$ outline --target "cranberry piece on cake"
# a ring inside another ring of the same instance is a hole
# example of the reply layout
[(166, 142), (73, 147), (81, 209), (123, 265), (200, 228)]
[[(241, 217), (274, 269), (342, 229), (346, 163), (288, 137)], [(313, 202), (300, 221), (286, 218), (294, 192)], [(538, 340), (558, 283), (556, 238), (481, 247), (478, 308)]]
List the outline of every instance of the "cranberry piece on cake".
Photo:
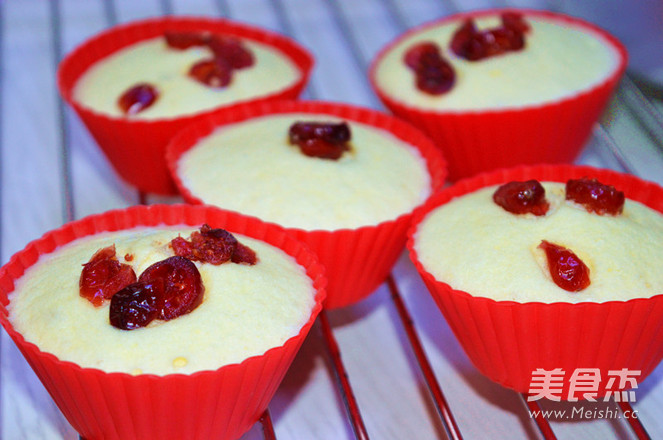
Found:
[(115, 246), (112, 245), (105, 248), (99, 249), (83, 267), (79, 281), (79, 291), (81, 296), (89, 300), (94, 306), (98, 306), (102, 305), (105, 299), (110, 299), (114, 294), (128, 285), (136, 281), (136, 277), (135, 273), (130, 265), (120, 263), (116, 256)]
[(117, 292), (111, 299), (109, 311), (109, 318), (111, 325), (119, 329), (126, 330), (131, 330), (147, 326), (149, 323), (158, 318), (160, 309), (159, 298), (154, 289), (154, 285), (136, 282)]
[(249, 67), (254, 64), (254, 58), (252, 53), (238, 39), (229, 37), (214, 36), (210, 38), (208, 46), (214, 54), (215, 59), (222, 59), (234, 69), (241, 69)]
[(502, 23), (504, 28), (511, 29), (519, 32), (524, 33), (530, 30), (530, 27), (521, 14), (514, 12), (506, 12), (501, 15)]
[(470, 61), (476, 61), (508, 52), (522, 50), (525, 46), (525, 33), (529, 30), (529, 26), (519, 13), (506, 13), (501, 16), (503, 26), (481, 31), (477, 29), (472, 19), (465, 20), (452, 36), (450, 47), (453, 52), (458, 56)]
[(425, 63), (428, 58), (439, 56), (440, 52), (439, 45), (429, 41), (419, 43), (409, 48), (404, 55), (404, 63), (410, 68), (415, 71), (421, 68)]
[(186, 258), (193, 261), (199, 261), (216, 265), (222, 264), (229, 261), (236, 263), (242, 263), (252, 265), (257, 263), (257, 257), (255, 252), (246, 246), (238, 242), (234, 235), (224, 229), (216, 228), (211, 228), (208, 224), (201, 225), (200, 231), (194, 231), (191, 235), (189, 240), (179, 237), (172, 240), (170, 244), (176, 255)]
[(140, 83), (126, 90), (118, 99), (118, 105), (126, 115), (134, 115), (144, 110), (152, 105), (158, 97), (158, 91), (152, 85), (145, 83)]
[(231, 82), (232, 69), (225, 60), (216, 58), (202, 60), (192, 65), (188, 73), (189, 76), (198, 81), (212, 88), (221, 88), (226, 86)]
[(562, 289), (572, 292), (577, 292), (582, 290), (590, 285), (589, 269), (583, 261), (572, 251), (562, 246), (542, 240), (538, 247), (544, 250), (547, 259), (549, 271), (554, 283)]
[(178, 256), (174, 256), (150, 265), (140, 276), (138, 282), (151, 285), (161, 304), (159, 319), (169, 320), (193, 311), (196, 307), (202, 303), (204, 291), (204, 287), (201, 276), (195, 264), (186, 258)]
[(479, 51), (479, 48), (474, 48), (472, 47), (478, 43), (473, 39), (478, 32), (472, 19), (467, 19), (462, 24), (454, 33), (451, 40), (450, 45), (451, 50), (457, 55), (463, 58), (470, 59), (470, 57), (476, 58), (477, 55), (473, 55), (474, 53)]
[(171, 48), (180, 50), (184, 50), (192, 47), (209, 45), (210, 39), (209, 34), (198, 32), (182, 32), (166, 31), (164, 35), (167, 45)]
[(589, 212), (601, 215), (618, 215), (622, 213), (625, 199), (624, 193), (609, 185), (605, 185), (601, 183), (596, 179), (585, 178), (578, 179), (572, 179), (566, 182), (566, 200), (572, 201), (581, 205)]
[(350, 150), (351, 133), (348, 124), (344, 122), (340, 123), (306, 122), (297, 122), (291, 125), (288, 135), (290, 144), (299, 146), (302, 153), (307, 156), (335, 160), (339, 159), (345, 152)]
[(549, 204), (545, 197), (545, 190), (539, 181), (535, 180), (529, 180), (527, 181), (513, 181), (502, 185), (497, 189), (493, 195), (493, 201), (507, 211), (516, 214), (523, 214), (530, 213), (537, 216), (541, 216), (546, 214), (549, 208)]
[(231, 262), (238, 264), (254, 265), (257, 261), (257, 257), (255, 252), (250, 248), (238, 242), (236, 247), (231, 258)]
[(166, 32), (164, 36), (169, 47), (179, 50), (183, 50), (196, 46), (203, 46), (208, 48), (213, 54), (212, 58), (201, 60), (191, 66), (188, 73), (190, 77), (212, 88), (220, 88), (225, 87), (231, 82), (233, 70), (247, 68), (254, 64), (253, 54), (237, 38), (213, 35), (207, 33), (185, 32), (180, 33), (174, 32)]
[(405, 53), (404, 62), (409, 67), (415, 72), (415, 81), (418, 89), (426, 93), (433, 95), (443, 94), (452, 88), (455, 80), (455, 73), (450, 63), (442, 57), (439, 46), (432, 42), (422, 42), (412, 47)]
[(214, 35), (208, 33), (198, 32), (165, 32), (164, 35), (167, 45), (171, 48), (179, 50), (184, 50), (192, 47), (203, 46), (208, 47), (212, 52), (215, 59), (221, 59), (228, 63), (234, 69), (240, 69), (252, 66), (254, 62), (253, 54), (242, 44), (241, 40), (233, 37)]

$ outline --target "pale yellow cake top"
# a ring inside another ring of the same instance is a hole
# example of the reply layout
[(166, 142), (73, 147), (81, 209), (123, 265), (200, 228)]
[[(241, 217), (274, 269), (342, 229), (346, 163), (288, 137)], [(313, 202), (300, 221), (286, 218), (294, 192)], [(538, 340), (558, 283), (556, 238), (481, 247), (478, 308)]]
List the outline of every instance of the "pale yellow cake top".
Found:
[[(450, 40), (462, 21), (455, 21), (427, 28), (415, 33), (401, 41), (387, 53), (377, 66), (376, 77), (378, 87), (392, 98), (412, 106), (428, 109), (445, 110), (472, 110), (494, 108), (518, 107), (557, 100), (587, 89), (608, 77), (618, 66), (618, 53), (600, 34), (570, 24), (526, 15), (523, 16), (531, 28), (525, 35), (525, 48), (476, 61), (469, 61), (455, 55), (450, 48)], [(451, 63), (456, 74), (455, 84), (449, 92), (439, 95), (432, 95), (421, 92), (416, 86), (414, 72), (402, 62), (405, 54), (412, 46), (425, 41), (435, 42), (440, 46), (443, 57)], [(491, 16), (474, 20), (479, 30), (502, 26), (499, 17)]]
[(424, 160), (418, 150), (387, 131), (353, 121), (348, 121), (352, 135), (351, 148), (338, 161), (306, 156), (295, 146), (288, 143), (288, 130), (295, 121), (313, 121), (340, 122), (339, 118), (333, 116), (291, 113), (261, 117), (222, 127), (203, 139), (181, 157), (178, 163), (178, 173), (191, 193), (207, 203), (258, 217), (263, 220), (294, 228), (331, 230), (360, 227), (394, 219), (421, 204), (430, 193), (431, 180)]
[[(174, 255), (168, 244), (177, 235), (188, 238), (193, 228), (181, 227), (177, 229), (137, 229), (113, 233), (103, 233), (77, 240), (41, 257), (18, 281), (14, 292), (10, 293), (9, 319), (18, 332), (43, 351), (52, 353), (60, 359), (109, 372), (168, 374), (213, 370), (227, 364), (236, 363), (280, 345), (299, 332), (310, 316), (314, 302), (315, 290), (303, 267), (281, 250), (258, 240), (235, 234), (239, 241), (256, 251), (259, 261), (254, 265), (226, 263), (218, 265), (196, 262), (205, 287), (203, 302), (190, 313), (168, 321), (154, 321), (146, 327), (132, 330), (120, 330), (109, 324), (109, 301), (97, 308), (79, 294), (79, 283), (82, 267), (98, 249), (114, 244), (119, 261), (131, 265), (137, 276), (151, 264)], [(129, 263), (122, 257), (131, 253), (134, 257)]]
[(74, 89), (74, 99), (89, 108), (114, 117), (124, 117), (123, 113), (117, 103), (118, 98), (127, 90), (139, 83), (149, 83), (159, 91), (158, 99), (149, 108), (128, 117), (138, 119), (168, 118), (191, 114), (277, 92), (291, 86), (299, 80), (301, 76), (297, 68), (285, 55), (266, 45), (250, 40), (241, 41), (253, 53), (255, 64), (246, 68), (233, 70), (230, 85), (222, 88), (211, 88), (188, 76), (188, 72), (192, 65), (201, 60), (211, 58), (212, 53), (208, 48), (200, 46), (182, 50), (169, 48), (162, 36), (142, 41), (127, 47), (97, 62), (81, 76)]
[[(543, 182), (551, 208), (545, 216), (511, 214), (493, 202), (492, 195), (497, 187), (489, 187), (452, 200), (429, 213), (419, 226), (415, 238), (414, 247), (424, 268), (437, 279), (474, 296), (522, 302), (601, 302), (654, 296), (662, 293), (663, 279), (663, 214), (627, 198), (622, 215), (615, 216), (591, 214), (577, 204), (564, 200), (564, 184)], [(589, 267), (591, 285), (579, 292), (569, 292), (558, 287), (551, 279), (543, 251), (537, 247), (543, 239), (570, 249)]]

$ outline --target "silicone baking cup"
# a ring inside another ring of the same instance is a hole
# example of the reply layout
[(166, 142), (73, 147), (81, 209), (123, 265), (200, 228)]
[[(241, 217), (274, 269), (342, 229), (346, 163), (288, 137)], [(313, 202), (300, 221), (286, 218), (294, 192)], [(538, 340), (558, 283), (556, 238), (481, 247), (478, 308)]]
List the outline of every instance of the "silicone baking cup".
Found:
[[(315, 252), (326, 269), (326, 274), (329, 281), (325, 308), (336, 308), (352, 304), (369, 295), (386, 277), (403, 249), (412, 212), (406, 212), (394, 219), (377, 224), (351, 229), (325, 230), (304, 230), (296, 228), (284, 228), (290, 233), (305, 243)], [(204, 202), (187, 188), (178, 173), (178, 161), (182, 154), (195, 146), (197, 142), (222, 126), (272, 114), (297, 113), (325, 114), (370, 125), (390, 132), (396, 137), (418, 149), (425, 160), (431, 179), (431, 193), (437, 192), (443, 186), (446, 173), (445, 162), (440, 152), (428, 137), (410, 125), (383, 113), (363, 108), (335, 103), (294, 101), (253, 104), (237, 107), (223, 114), (214, 115), (188, 128), (178, 135), (168, 147), (167, 160), (177, 186), (186, 201), (197, 204)]]
[(167, 170), (164, 156), (166, 145), (175, 134), (187, 125), (203, 117), (224, 112), (230, 106), (226, 105), (210, 110), (185, 116), (152, 120), (138, 120), (108, 116), (91, 109), (74, 99), (73, 90), (78, 80), (92, 65), (115, 52), (137, 42), (163, 35), (164, 31), (208, 31), (212, 33), (233, 36), (266, 44), (277, 50), (291, 61), (299, 71), (299, 79), (289, 87), (274, 93), (247, 99), (240, 102), (253, 102), (297, 98), (308, 81), (314, 62), (308, 51), (289, 38), (261, 29), (223, 19), (183, 17), (165, 17), (134, 22), (114, 27), (88, 40), (65, 57), (58, 68), (57, 83), (61, 96), (75, 110), (115, 169), (122, 178), (142, 191), (163, 194), (176, 194), (176, 189)]
[[(384, 56), (403, 40), (428, 29), (451, 22), (462, 23), (465, 18), (498, 15), (507, 10), (487, 10), (453, 15), (412, 29), (399, 37), (382, 49), (372, 63), (369, 74), (373, 90), (388, 109), (394, 114), (408, 121), (428, 133), (442, 150), (448, 163), (449, 179), (453, 181), (485, 171), (524, 164), (551, 163), (570, 163), (577, 157), (590, 136), (592, 129), (606, 106), (627, 65), (627, 51), (621, 43), (602, 29), (576, 18), (546, 11), (508, 9), (523, 14), (526, 19), (530, 16), (562, 23), (597, 35), (614, 50), (618, 66), (598, 83), (582, 91), (554, 101), (544, 101), (539, 104), (499, 109), (488, 108), (475, 110), (432, 110), (420, 108), (407, 104), (398, 97), (387, 93), (381, 89), (376, 77), (378, 68)], [(445, 55), (449, 48), (443, 48)]]
[[(441, 280), (435, 279), (418, 260), (414, 241), (418, 226), (428, 213), (453, 199), (488, 186), (531, 179), (562, 182), (587, 176), (596, 178), (603, 183), (612, 185), (624, 192), (627, 198), (637, 201), (663, 213), (663, 188), (630, 175), (583, 166), (563, 165), (538, 165), (495, 171), (460, 181), (432, 198), (414, 217), (413, 226), (408, 232), (408, 247), (410, 256), (427, 287), (468, 356), (480, 372), (501, 385), (525, 393), (529, 391), (533, 372), (538, 368), (550, 371), (560, 367), (568, 376), (578, 368), (599, 368), (602, 380), (597, 396), (605, 395), (609, 370), (629, 369), (642, 372), (635, 378), (639, 383), (650, 374), (663, 358), (663, 295), (625, 301), (570, 303), (561, 302), (547, 304), (536, 302), (521, 303), (510, 301), (497, 301), (455, 289)], [(567, 398), (570, 384), (567, 379), (561, 391), (562, 398)]]
[[(135, 207), (91, 216), (65, 225), (30, 243), (0, 269), (0, 321), (38, 376), (66, 418), (81, 436), (87, 439), (201, 439), (236, 439), (249, 429), (263, 413), (322, 307), (326, 282), (322, 267), (313, 253), (300, 243), (278, 229), (251, 219), (209, 207), (185, 205), (153, 205)], [(110, 373), (61, 360), (24, 339), (14, 328), (8, 319), (8, 295), (13, 291), (15, 283), (40, 257), (73, 240), (103, 231), (116, 231), (140, 226), (183, 225), (199, 226), (204, 223), (259, 239), (282, 249), (304, 267), (316, 290), (315, 303), (309, 319), (297, 335), (261, 355), (250, 357), (237, 364), (225, 365), (214, 371), (201, 371), (190, 375), (176, 374), (160, 376), (147, 374), (135, 376), (123, 373)]]

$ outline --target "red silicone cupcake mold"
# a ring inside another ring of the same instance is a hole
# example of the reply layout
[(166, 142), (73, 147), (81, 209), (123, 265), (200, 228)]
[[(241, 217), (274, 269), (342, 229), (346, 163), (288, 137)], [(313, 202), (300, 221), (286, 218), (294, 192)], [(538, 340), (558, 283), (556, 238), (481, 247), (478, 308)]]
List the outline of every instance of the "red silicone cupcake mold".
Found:
[(613, 48), (618, 58), (618, 65), (603, 81), (587, 89), (564, 98), (533, 105), (501, 109), (455, 110), (432, 110), (415, 107), (382, 90), (376, 78), (378, 66), (385, 55), (403, 40), (428, 29), (450, 22), (462, 23), (465, 18), (498, 15), (506, 11), (494, 9), (453, 15), (410, 30), (383, 48), (374, 60), (369, 71), (370, 80), (374, 91), (389, 110), (428, 133), (442, 150), (448, 163), (449, 179), (453, 181), (485, 171), (524, 164), (549, 163), (570, 163), (577, 157), (590, 136), (593, 127), (605, 108), (627, 65), (627, 51), (621, 43), (602, 29), (576, 18), (552, 12), (532, 10), (508, 10), (531, 16), (562, 23), (585, 30), (601, 37), (605, 43)]
[[(366, 297), (383, 282), (404, 248), (405, 236), (411, 217), (410, 211), (393, 220), (354, 229), (324, 230), (304, 230), (296, 228), (285, 228), (288, 232), (307, 244), (318, 256), (325, 268), (329, 283), (325, 308), (336, 308), (352, 304)], [(178, 161), (180, 156), (194, 146), (202, 138), (221, 126), (271, 114), (296, 113), (328, 114), (387, 130), (400, 139), (417, 148), (425, 159), (431, 178), (433, 194), (442, 187), (446, 174), (445, 162), (437, 148), (423, 133), (406, 123), (383, 113), (359, 107), (334, 103), (294, 101), (284, 101), (239, 106), (223, 114), (215, 115), (188, 128), (179, 134), (168, 147), (167, 160), (177, 186), (187, 202), (198, 204), (204, 203), (184, 185), (178, 173)]]
[[(216, 439), (237, 439), (253, 425), (263, 413), (322, 307), (326, 283), (322, 267), (313, 253), (300, 243), (278, 229), (251, 219), (205, 206), (177, 205), (153, 205), (135, 207), (91, 216), (65, 225), (30, 243), (0, 269), (0, 321), (38, 376), (66, 418), (81, 436), (87, 439)], [(223, 366), (216, 370), (201, 371), (190, 375), (176, 374), (161, 376), (147, 374), (134, 376), (123, 373), (108, 373), (61, 360), (24, 339), (14, 328), (8, 318), (8, 295), (13, 291), (15, 283), (38, 258), (75, 239), (104, 231), (115, 231), (141, 226), (174, 225), (200, 225), (204, 223), (256, 238), (282, 249), (304, 267), (316, 290), (315, 304), (309, 319), (297, 335), (287, 340), (283, 345), (271, 348), (262, 355), (250, 357), (240, 363)]]
[(119, 175), (125, 180), (143, 191), (164, 194), (176, 194), (176, 189), (167, 171), (164, 155), (166, 145), (175, 134), (187, 125), (205, 116), (223, 112), (230, 106), (226, 105), (210, 110), (180, 117), (151, 120), (137, 120), (113, 117), (94, 111), (74, 99), (73, 90), (78, 80), (94, 63), (115, 52), (137, 42), (163, 35), (164, 31), (208, 31), (212, 33), (235, 36), (269, 45), (291, 61), (299, 71), (300, 78), (289, 87), (274, 93), (242, 101), (265, 101), (297, 98), (307, 83), (314, 61), (308, 51), (289, 38), (261, 29), (223, 19), (177, 17), (173, 16), (143, 20), (114, 27), (88, 40), (65, 57), (59, 67), (57, 75), (57, 83), (61, 95), (67, 103), (73, 107)]
[[(510, 301), (496, 301), (459, 290), (430, 274), (418, 259), (414, 244), (417, 227), (429, 212), (453, 199), (485, 187), (515, 180), (521, 181), (531, 179), (562, 182), (587, 176), (594, 177), (623, 191), (627, 198), (637, 201), (663, 213), (663, 188), (630, 175), (583, 166), (563, 165), (538, 165), (499, 170), (462, 180), (433, 197), (414, 217), (407, 244), (411, 259), (467, 355), (480, 372), (501, 385), (526, 394), (530, 389), (533, 372), (537, 369), (549, 371), (559, 368), (566, 374), (559, 396), (566, 400), (570, 387), (570, 375), (578, 368), (598, 369), (602, 380), (597, 390), (598, 398), (615, 388), (606, 388), (610, 371), (626, 369), (641, 372), (635, 376), (637, 382), (644, 380), (660, 362), (663, 354), (663, 295), (625, 301), (570, 303), (561, 302), (547, 304), (536, 302), (521, 303)], [(580, 392), (574, 397), (582, 397)]]

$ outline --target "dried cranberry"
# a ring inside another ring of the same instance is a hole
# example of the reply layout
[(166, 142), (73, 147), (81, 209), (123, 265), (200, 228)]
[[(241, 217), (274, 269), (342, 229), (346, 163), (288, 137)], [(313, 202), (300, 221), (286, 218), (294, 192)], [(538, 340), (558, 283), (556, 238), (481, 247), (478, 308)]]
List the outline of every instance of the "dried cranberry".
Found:
[(241, 41), (235, 38), (227, 37), (214, 36), (210, 38), (208, 45), (214, 54), (215, 59), (221, 59), (223, 60), (234, 69), (241, 69), (252, 66), (254, 63), (254, 58), (251, 52), (245, 48)]
[(422, 42), (412, 47), (405, 53), (404, 62), (409, 67), (415, 72), (415, 82), (418, 89), (428, 94), (437, 95), (444, 93), (451, 89), (455, 81), (455, 73), (450, 63), (441, 56), (439, 46), (432, 42)]
[(501, 54), (508, 51), (516, 51), (524, 48), (525, 42), (523, 34), (516, 30), (509, 28), (491, 30), (491, 36), (485, 45), (485, 57), (488, 57)]
[(153, 285), (140, 282), (136, 282), (127, 286), (113, 295), (110, 302), (109, 315), (110, 323), (115, 327), (124, 330), (130, 330), (146, 326), (159, 316), (160, 307), (158, 294), (155, 291)]
[(472, 61), (479, 60), (512, 51), (522, 50), (525, 46), (525, 41), (524, 34), (529, 30), (529, 26), (524, 20), (520, 14), (514, 13), (504, 13), (501, 17), (503, 26), (483, 31), (478, 31), (472, 19), (465, 20), (452, 36), (450, 46), (452, 51), (460, 57)]
[(230, 82), (232, 69), (223, 59), (206, 59), (198, 62), (191, 67), (188, 73), (189, 76), (206, 85), (215, 88), (219, 88), (227, 86)]
[(217, 228), (211, 228), (208, 224), (201, 225), (200, 231), (194, 231), (191, 235), (189, 240), (179, 237), (172, 240), (171, 245), (176, 255), (195, 261), (199, 261), (218, 265), (230, 261), (237, 263), (244, 263), (252, 265), (258, 261), (254, 251), (239, 243), (235, 237), (229, 232), (223, 229)]
[(257, 261), (257, 257), (255, 252), (249, 247), (237, 242), (237, 246), (233, 254), (231, 260), (233, 263), (240, 264), (254, 265)]
[(602, 215), (606, 214), (613, 215), (618, 215), (622, 213), (625, 199), (624, 193), (609, 185), (605, 185), (601, 183), (596, 179), (584, 178), (566, 181), (566, 199), (582, 205), (587, 211)]
[(205, 46), (209, 44), (210, 38), (209, 34), (198, 32), (180, 32), (166, 31), (164, 35), (167, 45), (171, 48), (183, 50), (196, 46)]
[(115, 246), (112, 245), (105, 248), (99, 249), (83, 267), (79, 281), (79, 291), (81, 296), (89, 300), (94, 306), (98, 306), (102, 305), (105, 299), (110, 299), (114, 294), (128, 285), (136, 281), (136, 276), (131, 266), (119, 262), (116, 256)]
[[(478, 32), (472, 19), (466, 19), (453, 35), (450, 43), (450, 47), (453, 52), (458, 55), (465, 58), (467, 57), (466, 53), (472, 49), (470, 46), (477, 43), (472, 39)], [(473, 51), (477, 50), (476, 47)]]
[(447, 92), (453, 86), (455, 74), (450, 64), (446, 63), (428, 66), (417, 73), (416, 78), (416, 84), (418, 89), (432, 95), (438, 95)]
[(212, 51), (215, 59), (224, 61), (233, 69), (241, 69), (254, 65), (254, 58), (252, 53), (242, 44), (241, 40), (233, 37), (213, 35), (208, 33), (194, 32), (165, 32), (164, 35), (167, 45), (172, 48), (182, 50), (197, 46), (206, 46)]
[(556, 285), (565, 290), (572, 292), (581, 291), (590, 285), (589, 273), (589, 269), (581, 259), (574, 253), (565, 247), (542, 240), (538, 247), (544, 250), (546, 254), (549, 270), (552, 278)]
[(202, 303), (204, 291), (204, 287), (201, 276), (195, 264), (186, 258), (179, 256), (174, 256), (150, 265), (140, 276), (138, 282), (150, 286), (159, 299), (160, 308), (159, 313), (159, 319), (169, 320), (188, 313)]
[(424, 63), (426, 58), (430, 58), (439, 55), (439, 46), (432, 42), (421, 42), (411, 47), (405, 52), (404, 61), (407, 66), (413, 70), (418, 70)]
[(299, 144), (301, 152), (305, 155), (311, 157), (315, 157), (325, 159), (337, 160), (342, 156), (343, 152), (349, 149), (346, 144), (333, 144), (320, 139), (309, 139)]
[(118, 105), (126, 115), (133, 115), (138, 113), (151, 106), (155, 102), (158, 97), (158, 92), (152, 85), (145, 83), (140, 83), (126, 90), (118, 99)]
[(501, 15), (502, 24), (504, 28), (511, 29), (518, 31), (522, 33), (529, 31), (530, 27), (521, 14), (514, 12), (506, 12)]
[(173, 250), (175, 255), (184, 257), (189, 259), (193, 259), (193, 251), (191, 242), (179, 236), (172, 240), (171, 239), (170, 245)]
[(493, 195), (494, 202), (505, 210), (514, 214), (521, 214), (530, 213), (539, 216), (545, 215), (548, 211), (549, 205), (545, 197), (545, 190), (538, 180), (529, 180), (523, 182), (517, 181), (513, 181), (500, 186)]
[(296, 122), (292, 124), (289, 130), (289, 140), (290, 144), (299, 146), (302, 153), (308, 156), (335, 160), (340, 158), (344, 152), (350, 150), (349, 142), (351, 138), (351, 134), (350, 129), (347, 123)]
[(241, 69), (252, 66), (254, 62), (253, 54), (244, 46), (240, 40), (232, 37), (213, 35), (208, 33), (186, 32), (166, 32), (164, 36), (169, 47), (181, 50), (196, 46), (206, 46), (214, 53), (212, 58), (200, 61), (193, 65), (188, 72), (189, 76), (206, 85), (215, 88), (221, 88), (226, 86), (231, 82), (233, 69)]

